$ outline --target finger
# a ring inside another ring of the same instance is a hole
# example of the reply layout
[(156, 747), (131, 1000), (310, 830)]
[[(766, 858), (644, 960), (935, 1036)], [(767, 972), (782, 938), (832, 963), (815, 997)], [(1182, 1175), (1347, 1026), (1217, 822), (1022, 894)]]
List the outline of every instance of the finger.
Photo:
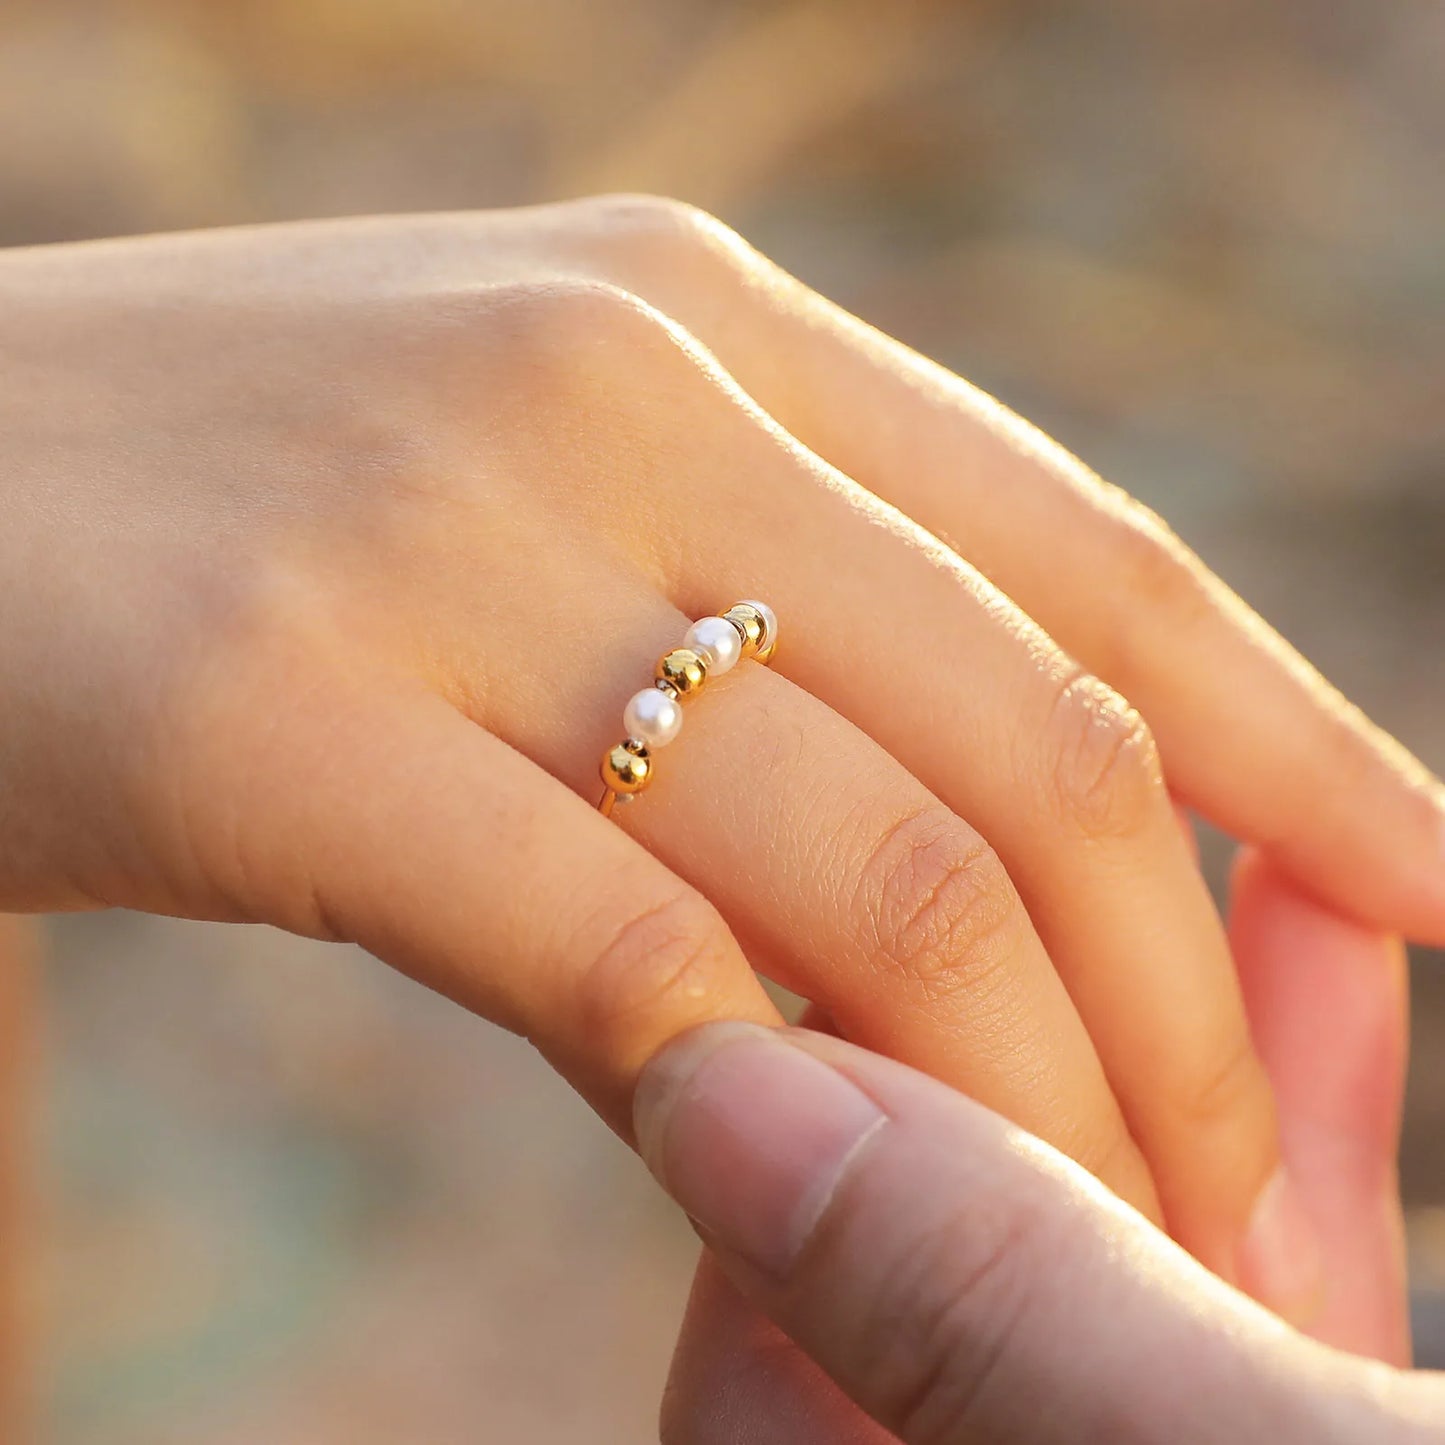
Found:
[[(869, 735), (996, 850), (1089, 1032), (1129, 1127), (1151, 1167), (1171, 1231), (1212, 1268), (1231, 1279), (1261, 1222), (1254, 1216), (1279, 1165), (1269, 1086), (1251, 1044), (1233, 965), (1216, 910), (1181, 836), (1147, 728), (1127, 704), (1072, 662), (973, 569), (773, 429), (758, 425), (741, 396), (732, 414), (714, 404), (696, 430), (688, 460), (704, 491), (730, 486), (746, 516), (767, 516), (767, 525), (719, 536), (683, 568), (673, 554), (657, 557), (683, 606), (717, 595), (745, 574), (773, 601), (789, 630), (774, 666)], [(858, 1039), (849, 1021), (834, 1011), (847, 1037)], [(1288, 1313), (1294, 1301), (1269, 1301)]]
[(742, 1296), (721, 1271), (712, 1254), (702, 1252), (663, 1398), (661, 1421), (661, 1441), (690, 1445), (889, 1445), (897, 1438), (867, 1417), (809, 1356), (803, 1353), (782, 1330)]
[(1254, 1032), (1279, 1103), (1283, 1153), (1324, 1258), (1323, 1293), (1308, 1328), (1319, 1340), (1405, 1366), (1410, 1356), (1402, 1219), (1396, 1165), (1405, 1067), (1408, 993), (1404, 957), (1398, 941), (1343, 920), (1306, 898), (1258, 853), (1245, 852), (1235, 868), (1230, 930)]
[[(825, 1372), (731, 1284), (709, 1250), (701, 1251), (663, 1396), (661, 1417), (663, 1441), (688, 1441), (690, 1445), (710, 1445), (711, 1441), (757, 1445), (881, 1445), (896, 1438), (865, 1416)], [(838, 1038), (836, 1027), (818, 1005), (809, 1005), (799, 1021), (798, 1028)]]
[[(1402, 1223), (1394, 1165), (1404, 1061), (1406, 992), (1401, 959), (1392, 941), (1363, 931), (1307, 901), (1259, 855), (1244, 853), (1236, 867), (1231, 931), (1255, 1030), (1280, 1100), (1284, 1154), (1324, 1254), (1324, 1285), (1308, 1330), (1325, 1343), (1401, 1365), (1410, 1363)], [(707, 1252), (702, 1253), (670, 1374), (663, 1415), (678, 1439), (812, 1442), (871, 1438), (878, 1428), (861, 1415), (816, 1364), (736, 1291)], [(802, 1025), (831, 1033), (818, 1009), (810, 1009)]]
[(648, 1066), (635, 1100), (638, 1144), (654, 1173), (696, 1221), (732, 1282), (776, 1321), (869, 1415), (906, 1441), (1175, 1439), (1181, 1420), (1208, 1419), (1212, 1439), (1312, 1439), (1328, 1424), (1341, 1441), (1383, 1439), (1380, 1405), (1363, 1403), (1362, 1369), (1331, 1359), (1214, 1279), (1070, 1164), (974, 1103), (915, 1073), (836, 1039), (731, 1025), (695, 1031)]
[(637, 287), (710, 346), (743, 387), (800, 441), (958, 549), (1081, 661), (1141, 707), (1159, 739), (1171, 783), (1190, 804), (1235, 836), (1262, 844), (1304, 885), (1373, 922), (1445, 943), (1445, 789), (1394, 741), (1373, 726), (1149, 513), (991, 398), (823, 299), (767, 262), (720, 225), (682, 206), (622, 202), (600, 245), (617, 280)]
[[(776, 671), (746, 660), (687, 702), (681, 736), (655, 753), (655, 780), (635, 805), (613, 816), (672, 872), (712, 900), (752, 960), (785, 986), (822, 1004), (844, 1032), (864, 1045), (897, 1055), (1004, 1111), (1083, 1163), (1142, 1210), (1158, 1211), (1153, 1186), (1086, 1031), (1002, 863), (981, 837), (870, 738)], [(596, 792), (595, 757), (617, 735), (628, 692), (649, 681), (652, 661), (680, 640), (690, 620), (660, 599), (624, 601), (603, 607), (615, 623), (604, 650), (588, 629), (573, 637), (552, 628), (550, 708), (568, 727), (541, 729), (523, 687), (494, 698), (479, 719), (580, 792)], [(526, 619), (514, 624), (528, 654)]]
[[(594, 286), (567, 300), (567, 394), (590, 399), (589, 479), (567, 524), (596, 537), (588, 556), (622, 557), (689, 611), (708, 612), (740, 592), (773, 596), (807, 646), (782, 654), (792, 677), (874, 739), (957, 817), (968, 819), (997, 851), (1092, 1034), (1131, 1129), (1156, 1171), (1169, 1224), (1214, 1267), (1233, 1274), (1235, 1252), (1277, 1158), (1268, 1090), (1249, 1043), (1233, 969), (1213, 907), (1182, 847), (1147, 733), (1120, 700), (1078, 669), (991, 587), (925, 534), (780, 434), (704, 353), (663, 316), (614, 288)], [(560, 748), (576, 767), (577, 727), (597, 689), (599, 618), (605, 618), (610, 667), (628, 601), (573, 577), (551, 606), (499, 613), (492, 627), (466, 571), (464, 534), (455, 547), (461, 569), (451, 588), (438, 581), (428, 651), (441, 631), (443, 598), (458, 610), (445, 646), (477, 661), (455, 670), (459, 703), (501, 707), (520, 699), (526, 715), (500, 733), (522, 749)], [(1008, 897), (987, 883), (995, 861), (933, 845), (925, 813), (900, 834), (901, 857), (939, 868), (948, 909), (934, 910), (916, 886), (901, 891), (924, 905), (922, 933), (962, 909), (964, 925), (1011, 940), (975, 902)], [(541, 668), (488, 665), (488, 646), (506, 650), (527, 626), (565, 630), (532, 638)], [(909, 991), (919, 1038), (938, 1050), (939, 1031), (919, 1005), (931, 981), (915, 978)], [(985, 967), (995, 980), (1036, 978), (1034, 971)], [(628, 386), (617, 385), (617, 356), (629, 358)], [(521, 679), (507, 690), (481, 684), (500, 676)], [(973, 951), (987, 964), (1003, 955), (995, 947)], [(668, 423), (660, 426), (656, 397), (666, 396)], [(936, 967), (937, 949), (912, 953)], [(568, 776), (560, 753), (548, 769)], [(716, 870), (699, 887), (723, 886)], [(857, 1026), (832, 1008), (847, 1033)]]
[(1193, 819), (1186, 808), (1176, 804), (1175, 814), (1187, 854), (1196, 867), (1200, 865), (1200, 850), (1198, 838)]
[(265, 759), (269, 844), (244, 868), (249, 849), (236, 847), (247, 895), (271, 900), (270, 920), (297, 931), (351, 940), (471, 1010), (529, 1038), (626, 1138), (635, 1074), (653, 1051), (676, 1032), (708, 1018), (776, 1021), (778, 1016), (715, 908), (583, 800), (429, 691), (403, 682), (360, 687), (339, 682), (317, 692), (323, 704), (289, 719), (289, 745)]

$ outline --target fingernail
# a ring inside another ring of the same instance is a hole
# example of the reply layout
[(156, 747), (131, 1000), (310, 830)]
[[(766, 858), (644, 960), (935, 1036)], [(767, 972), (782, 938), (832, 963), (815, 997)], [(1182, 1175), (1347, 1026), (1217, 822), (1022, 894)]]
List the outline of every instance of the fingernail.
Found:
[(834, 1193), (851, 1157), (887, 1117), (863, 1092), (835, 1070), (789, 1042), (785, 1032), (745, 1023), (721, 1023), (699, 1027), (662, 1051), (643, 1071), (634, 1100), (634, 1123), (640, 1153), (659, 1182), (714, 1241), (776, 1279), (787, 1274)]
[(1324, 1288), (1323, 1262), (1315, 1227), (1294, 1184), (1282, 1166), (1262, 1191), (1255, 1206), (1247, 1232), (1239, 1252), (1239, 1283), (1248, 1293), (1286, 1319), (1299, 1325), (1316, 1316), (1322, 1303)]

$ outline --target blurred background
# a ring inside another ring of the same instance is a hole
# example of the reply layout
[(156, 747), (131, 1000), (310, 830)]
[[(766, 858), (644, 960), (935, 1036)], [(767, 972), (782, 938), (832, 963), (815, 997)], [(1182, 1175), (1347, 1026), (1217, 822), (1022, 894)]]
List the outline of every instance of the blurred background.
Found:
[[(1445, 8), (1423, 3), (1210, 0), (977, 3), (865, 0), (0, 0), (0, 244), (387, 209), (492, 207), (617, 187), (673, 193), (711, 208), (809, 282), (994, 391), (1166, 515), (1225, 577), (1437, 771), (1445, 769), (1445, 188)], [(648, 1437), (692, 1258), (691, 1238), (626, 1154), (526, 1049), (358, 955), (265, 932), (108, 915), (59, 921), (42, 977), (48, 1020), (39, 1126), (48, 1163), (37, 1257), (46, 1438), (67, 1445), (358, 1445), (489, 1440), (631, 1445)], [(1445, 1364), (1445, 979), (1439, 957), (1415, 958), (1415, 1053), (1403, 1161), (1423, 1358)]]

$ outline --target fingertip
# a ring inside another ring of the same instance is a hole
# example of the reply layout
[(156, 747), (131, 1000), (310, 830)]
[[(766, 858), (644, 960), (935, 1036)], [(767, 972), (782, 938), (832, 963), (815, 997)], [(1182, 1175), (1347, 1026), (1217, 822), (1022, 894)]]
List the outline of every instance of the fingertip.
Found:
[(1321, 956), (1329, 960), (1348, 959), (1364, 965), (1365, 959), (1388, 969), (1403, 958), (1403, 942), (1397, 930), (1339, 910), (1261, 848), (1245, 844), (1238, 850), (1231, 868), (1228, 922), (1231, 939), (1247, 946), (1242, 966), (1251, 966), (1256, 958), (1255, 940), (1266, 943), (1288, 932), (1296, 955), (1307, 954), (1311, 960)]
[(1407, 780), (1387, 774), (1374, 789), (1358, 788), (1359, 800), (1346, 809), (1337, 799), (1313, 829), (1299, 829), (1266, 848), (1275, 867), (1307, 898), (1313, 898), (1334, 916), (1351, 920), (1367, 930), (1400, 934), (1426, 946), (1445, 947), (1445, 786), (1416, 780), (1412, 774)]
[(888, 1121), (880, 1107), (843, 1074), (794, 1044), (792, 1033), (743, 1024), (709, 1024), (663, 1050), (646, 1071), (636, 1093), (634, 1123), (644, 1159), (661, 1184), (704, 1230), (709, 1242), (776, 1281), (787, 1279), (860, 1147)]
[(1346, 1082), (1352, 1061), (1366, 1067), (1374, 1080), (1383, 1072), (1398, 1075), (1403, 1067), (1403, 1030), (1407, 983), (1401, 939), (1338, 913), (1303, 889), (1258, 848), (1242, 848), (1233, 864), (1228, 929), (1253, 1035), (1276, 1089), (1302, 1105), (1312, 1098), (1336, 1108), (1351, 1091)]
[(1409, 1338), (1404, 1306), (1404, 1267), (1395, 1165), (1405, 1060), (1407, 981), (1402, 945), (1396, 938), (1339, 915), (1304, 891), (1259, 849), (1242, 849), (1234, 867), (1230, 931), (1252, 1032), (1278, 1101), (1281, 1147), (1293, 1196), (1295, 1225), (1275, 1219), (1275, 1234), (1293, 1231), (1305, 1215), (1320, 1243), (1325, 1279), (1322, 1295), (1303, 1327), (1324, 1342), (1399, 1364), (1409, 1358)]

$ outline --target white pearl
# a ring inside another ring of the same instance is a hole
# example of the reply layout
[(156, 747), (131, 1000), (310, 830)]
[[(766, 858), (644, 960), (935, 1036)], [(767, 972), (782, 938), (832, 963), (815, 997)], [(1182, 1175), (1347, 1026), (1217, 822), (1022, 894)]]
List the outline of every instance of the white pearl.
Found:
[(754, 608), (763, 619), (764, 631), (759, 651), (767, 653), (776, 647), (778, 635), (778, 621), (775, 613), (769, 605), (755, 599), (745, 599), (743, 604)]
[(654, 687), (642, 690), (631, 698), (624, 709), (623, 724), (628, 736), (636, 738), (650, 748), (665, 746), (677, 737), (682, 724), (682, 707), (676, 699)]
[(738, 630), (723, 617), (712, 616), (699, 619), (687, 631), (683, 645), (702, 655), (707, 663), (709, 676), (719, 675), (731, 669), (741, 658), (742, 642)]

